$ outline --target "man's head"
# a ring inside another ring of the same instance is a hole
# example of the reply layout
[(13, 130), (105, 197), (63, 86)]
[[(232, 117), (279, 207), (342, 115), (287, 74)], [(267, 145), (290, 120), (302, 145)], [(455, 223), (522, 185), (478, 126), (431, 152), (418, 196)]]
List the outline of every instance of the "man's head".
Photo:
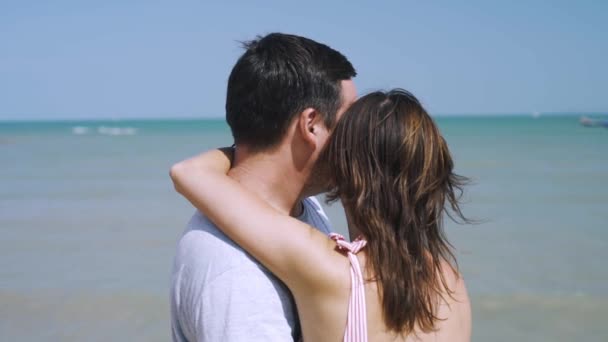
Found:
[(353, 84), (349, 80), (357, 74), (350, 62), (340, 53), (325, 45), (303, 37), (277, 33), (273, 33), (244, 44), (246, 51), (237, 62), (229, 76), (226, 105), (226, 119), (231, 129), (236, 145), (246, 146), (249, 151), (269, 150), (284, 142), (286, 136), (300, 129), (306, 135), (304, 131), (309, 130), (317, 136), (302, 136), (303, 141), (315, 139), (315, 149), (322, 148), (344, 107), (353, 102), (356, 96)]

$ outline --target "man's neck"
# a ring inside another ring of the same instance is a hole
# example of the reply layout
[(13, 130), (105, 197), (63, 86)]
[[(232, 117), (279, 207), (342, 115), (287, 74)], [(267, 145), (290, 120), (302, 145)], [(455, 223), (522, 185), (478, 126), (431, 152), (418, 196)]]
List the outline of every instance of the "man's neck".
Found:
[(228, 175), (237, 181), (248, 190), (254, 193), (278, 211), (287, 215), (298, 216), (302, 211), (300, 203), (300, 195), (305, 182), (303, 175), (298, 172), (282, 157), (280, 151), (275, 151), (271, 153), (247, 153), (246, 149), (242, 149), (237, 148), (234, 159), (233, 168), (229, 171)]

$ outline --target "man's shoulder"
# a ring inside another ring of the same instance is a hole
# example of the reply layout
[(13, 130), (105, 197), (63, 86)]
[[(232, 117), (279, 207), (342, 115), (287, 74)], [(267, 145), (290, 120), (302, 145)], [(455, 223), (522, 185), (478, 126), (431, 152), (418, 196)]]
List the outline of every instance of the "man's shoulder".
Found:
[(219, 248), (219, 251), (238, 253), (242, 252), (242, 249), (228, 237), (218, 229), (216, 225), (212, 222), (203, 214), (197, 210), (193, 215), (188, 223), (179, 243), (181, 244), (192, 245), (202, 248), (207, 251), (212, 251), (208, 248)]
[(220, 274), (230, 269), (248, 267), (258, 268), (260, 264), (248, 254), (239, 246), (224, 234), (204, 215), (200, 211), (195, 211), (178, 243), (175, 263), (186, 266), (196, 268), (195, 272), (203, 272), (208, 275)]
[[(207, 278), (220, 274), (230, 269), (238, 268), (245, 269), (251, 268), (254, 272), (258, 270), (266, 272), (266, 270), (262, 265), (227, 236), (201, 212), (197, 210), (193, 215), (178, 243), (174, 264), (175, 268), (190, 268), (193, 273), (205, 273)], [(304, 208), (303, 214), (298, 218), (328, 235), (332, 230), (328, 219), (319, 201), (314, 197), (309, 197), (302, 200)]]
[(173, 267), (171, 283), (171, 316), (174, 341), (191, 340), (220, 341), (224, 340), (237, 341), (247, 340), (258, 341), (280, 341), (291, 340), (295, 320), (290, 295), (286, 287), (260, 264), (225, 235), (206, 217), (197, 211), (192, 217), (179, 241)]

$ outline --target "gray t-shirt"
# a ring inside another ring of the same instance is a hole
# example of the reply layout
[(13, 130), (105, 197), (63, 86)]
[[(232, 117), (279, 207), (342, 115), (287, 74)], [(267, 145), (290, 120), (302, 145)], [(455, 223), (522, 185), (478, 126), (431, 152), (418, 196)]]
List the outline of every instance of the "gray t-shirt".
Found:
[[(181, 342), (252, 341), (291, 341), (297, 333), (297, 313), (291, 294), (285, 285), (252, 257), (220, 231), (203, 215), (197, 211), (192, 218), (178, 244), (172, 272), (171, 287), (171, 321), (173, 341)], [(299, 219), (327, 234), (331, 232), (329, 221), (317, 199), (311, 196), (303, 201), (304, 209)]]

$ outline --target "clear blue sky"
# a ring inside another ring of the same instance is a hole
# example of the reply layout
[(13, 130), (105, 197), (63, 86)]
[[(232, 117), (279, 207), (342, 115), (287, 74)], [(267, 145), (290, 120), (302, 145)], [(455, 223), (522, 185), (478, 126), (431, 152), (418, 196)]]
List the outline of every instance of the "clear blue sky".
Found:
[(325, 43), (343, 52), (360, 72), (356, 82), (361, 92), (399, 86), (413, 91), (433, 113), (485, 113), (589, 111), (608, 111), (608, 1), (366, 1), (236, 1), (210, 5), (203, 1), (64, 1), (1, 0), (0, 5), (0, 119), (20, 119), (158, 117), (223, 117), (226, 80), (232, 66), (241, 52), (236, 41), (249, 39), (258, 34), (279, 31), (303, 35)]

